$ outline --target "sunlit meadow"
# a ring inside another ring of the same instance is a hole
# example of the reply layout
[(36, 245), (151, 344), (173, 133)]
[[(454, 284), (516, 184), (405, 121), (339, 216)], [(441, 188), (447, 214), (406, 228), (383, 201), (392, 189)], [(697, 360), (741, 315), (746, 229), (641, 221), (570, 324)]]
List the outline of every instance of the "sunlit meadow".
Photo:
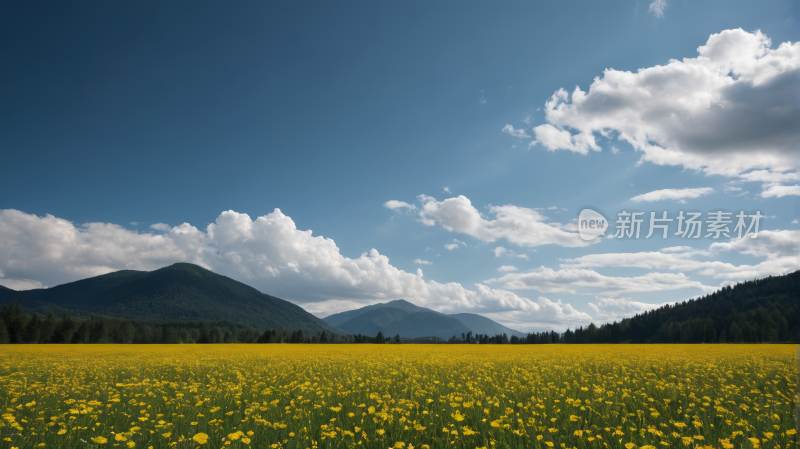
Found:
[(59, 345), (5, 345), (0, 348), (0, 402), (2, 409), (0, 448), (65, 447), (109, 447), (166, 448), (170, 447), (345, 448), (564, 448), (783, 448), (795, 445), (794, 402), (796, 375), (793, 345), (337, 345)]

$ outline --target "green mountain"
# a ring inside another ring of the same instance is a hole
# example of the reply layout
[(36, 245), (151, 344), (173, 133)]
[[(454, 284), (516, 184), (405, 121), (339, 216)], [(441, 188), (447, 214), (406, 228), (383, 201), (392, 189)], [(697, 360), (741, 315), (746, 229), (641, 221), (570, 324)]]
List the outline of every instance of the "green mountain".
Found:
[(507, 334), (509, 338), (513, 335), (520, 337), (526, 336), (526, 334), (512, 329), (502, 325), (488, 318), (481, 315), (469, 313), (462, 313), (458, 314), (451, 314), (450, 316), (460, 321), (472, 330), (473, 334), (494, 335)]
[(800, 270), (781, 276), (773, 276), (725, 287), (706, 296), (665, 306), (612, 323), (604, 324), (598, 327), (593, 324), (573, 330), (568, 330), (563, 336), (563, 341), (569, 343), (617, 343), (621, 342), (644, 343), (784, 342), (791, 341), (800, 341)]
[(461, 334), (471, 332), (475, 334), (493, 335), (501, 334), (525, 336), (525, 334), (506, 327), (488, 318), (476, 314), (466, 313), (450, 315), (440, 313), (433, 310), (417, 306), (407, 301), (401, 299), (364, 307), (331, 315), (323, 319), (329, 324), (335, 326), (353, 334), (361, 334), (374, 337), (378, 332), (382, 332), (384, 336), (393, 336), (398, 334), (404, 338), (413, 338), (429, 336), (435, 336), (448, 339), (454, 335), (460, 338)]
[(60, 313), (65, 310), (77, 315), (94, 314), (121, 318), (141, 320), (202, 320), (225, 321), (247, 325), (259, 329), (299, 329), (315, 333), (323, 330), (340, 334), (345, 332), (315, 317), (300, 307), (281, 299), (262, 293), (251, 287), (193, 264), (178, 263), (152, 272), (124, 270), (45, 289), (17, 291), (2, 287), (0, 291), (0, 304), (10, 304), (16, 300), (27, 311)]
[(369, 311), (382, 308), (393, 308), (403, 310), (409, 312), (427, 312), (438, 313), (433, 310), (417, 306), (409, 302), (402, 299), (363, 307), (358, 309), (337, 313), (323, 318), (324, 321), (333, 326), (340, 327), (352, 319)]

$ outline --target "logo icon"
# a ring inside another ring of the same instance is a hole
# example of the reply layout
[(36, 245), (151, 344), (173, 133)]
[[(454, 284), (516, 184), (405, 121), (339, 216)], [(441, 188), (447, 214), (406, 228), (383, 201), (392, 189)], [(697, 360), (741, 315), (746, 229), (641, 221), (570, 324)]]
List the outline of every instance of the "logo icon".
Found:
[(609, 224), (607, 219), (601, 213), (589, 208), (584, 208), (579, 214), (577, 226), (579, 235), (582, 239), (587, 241), (592, 240), (600, 236), (604, 236)]

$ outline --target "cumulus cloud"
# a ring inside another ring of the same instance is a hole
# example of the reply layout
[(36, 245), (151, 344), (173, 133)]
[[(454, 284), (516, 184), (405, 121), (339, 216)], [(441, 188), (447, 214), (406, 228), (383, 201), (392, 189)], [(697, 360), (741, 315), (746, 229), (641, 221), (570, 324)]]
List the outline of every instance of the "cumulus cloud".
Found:
[(405, 202), (394, 200), (390, 200), (384, 203), (384, 207), (394, 210), (397, 210), (405, 208), (411, 210), (416, 210), (416, 206)]
[(636, 202), (653, 202), (665, 200), (683, 200), (687, 198), (695, 198), (713, 193), (713, 188), (684, 188), (682, 189), (666, 189), (658, 190), (635, 196), (630, 200)]
[(499, 246), (492, 250), (497, 258), (504, 254), (507, 250), (507, 249), (501, 246)]
[(536, 210), (509, 205), (503, 206), (490, 206), (489, 212), (495, 215), (495, 219), (487, 219), (472, 205), (469, 199), (462, 195), (440, 201), (424, 195), (419, 196), (422, 206), (419, 213), (419, 221), (428, 226), (435, 226), (438, 222), (445, 230), (471, 236), (485, 242), (494, 242), (499, 239), (504, 239), (511, 243), (521, 246), (532, 247), (549, 244), (555, 244), (568, 247), (577, 247), (586, 246), (592, 243), (584, 241), (574, 232), (565, 230), (565, 226), (554, 223), (545, 223), (546, 217)]
[(661, 18), (664, 14), (664, 10), (667, 6), (666, 0), (654, 0), (649, 6), (649, 12), (653, 13), (657, 18)]
[(433, 263), (429, 261), (419, 259), (415, 259), (413, 262), (416, 264), (423, 265), (432, 265)]
[(798, 224), (798, 220), (796, 219), (795, 219), (790, 223), (793, 224)]
[[(800, 142), (800, 107), (800, 43), (784, 42), (774, 49), (769, 38), (759, 31), (747, 32), (739, 28), (711, 35), (705, 45), (698, 47), (698, 56), (631, 72), (608, 69), (592, 83), (587, 93), (576, 87), (571, 95), (563, 89), (557, 91), (545, 105), (547, 123), (534, 128), (535, 142), (550, 150), (567, 150), (586, 155), (589, 150), (601, 151), (595, 140), (595, 132), (627, 142), (643, 155), (641, 160), (661, 165), (681, 166), (711, 174), (735, 176), (754, 169), (778, 172), (795, 171), (798, 164), (797, 149)], [(657, 0), (654, 11), (664, 12)]]
[(276, 208), (272, 213), (252, 219), (248, 215), (230, 211), (223, 212), (203, 231), (187, 223), (177, 226), (159, 226), (163, 233), (140, 233), (109, 223), (89, 223), (80, 225), (49, 215), (41, 217), (14, 210), (0, 210), (0, 255), (1, 285), (25, 288), (59, 284), (124, 269), (154, 270), (176, 262), (194, 263), (253, 286), (264, 292), (299, 303), (309, 311), (322, 315), (374, 303), (401, 298), (441, 312), (510, 313), (556, 322), (559, 316), (554, 309), (543, 308), (540, 303), (508, 291), (477, 284), (471, 290), (458, 283), (441, 283), (424, 279), (422, 269), (409, 273), (394, 267), (386, 256), (373, 249), (355, 258), (344, 257), (332, 239), (313, 235), (311, 230), (299, 230), (291, 218)]
[(497, 271), (504, 272), (509, 272), (518, 271), (518, 268), (514, 267), (515, 266), (503, 265), (497, 269)]
[(553, 330), (564, 331), (568, 327), (574, 327), (588, 324), (593, 318), (588, 314), (577, 310), (569, 304), (563, 303), (560, 299), (553, 301), (541, 295), (536, 302), (536, 308), (531, 311), (514, 311), (495, 313), (485, 313), (486, 316), (512, 329), (528, 332), (535, 330)]
[(447, 187), (444, 187), (443, 189), (443, 193), (452, 194), (451, 190)]
[(507, 133), (514, 137), (521, 138), (530, 138), (531, 136), (527, 134), (527, 132), (523, 129), (515, 129), (511, 124), (506, 124), (501, 131)]

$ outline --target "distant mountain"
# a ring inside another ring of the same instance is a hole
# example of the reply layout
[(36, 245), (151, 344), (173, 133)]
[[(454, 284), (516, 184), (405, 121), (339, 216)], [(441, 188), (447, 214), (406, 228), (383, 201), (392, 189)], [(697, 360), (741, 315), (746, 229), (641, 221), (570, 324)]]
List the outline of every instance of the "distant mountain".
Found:
[(481, 315), (469, 313), (462, 313), (458, 314), (448, 315), (460, 321), (470, 328), (474, 334), (482, 334), (491, 336), (501, 334), (507, 334), (509, 338), (513, 335), (520, 337), (526, 336), (527, 334), (517, 331), (502, 325), (488, 318)]
[(412, 338), (430, 336), (449, 338), (454, 335), (460, 338), (462, 333), (467, 333), (493, 335), (506, 333), (510, 337), (511, 335), (524, 336), (525, 334), (506, 327), (488, 318), (476, 314), (466, 313), (450, 315), (440, 313), (433, 310), (417, 306), (407, 301), (401, 299), (364, 307), (331, 315), (323, 319), (327, 323), (353, 334), (360, 334), (374, 337), (378, 332), (382, 332), (384, 336), (393, 336), (398, 334), (404, 338)]
[(325, 331), (343, 334), (341, 330), (315, 317), (300, 307), (286, 301), (263, 293), (242, 283), (192, 264), (179, 263), (151, 272), (124, 270), (49, 288), (21, 291), (0, 287), (0, 304), (9, 304), (17, 300), (23, 308), (32, 311), (59, 313), (65, 311), (84, 315), (88, 313), (122, 318), (144, 320), (199, 320), (228, 321), (244, 324), (259, 329), (302, 329), (309, 332)]
[(327, 316), (323, 320), (329, 324), (341, 328), (341, 326), (350, 320), (369, 311), (386, 307), (399, 309), (411, 312), (428, 312), (439, 313), (429, 309), (420, 307), (402, 299), (363, 307), (358, 309), (342, 312)]

